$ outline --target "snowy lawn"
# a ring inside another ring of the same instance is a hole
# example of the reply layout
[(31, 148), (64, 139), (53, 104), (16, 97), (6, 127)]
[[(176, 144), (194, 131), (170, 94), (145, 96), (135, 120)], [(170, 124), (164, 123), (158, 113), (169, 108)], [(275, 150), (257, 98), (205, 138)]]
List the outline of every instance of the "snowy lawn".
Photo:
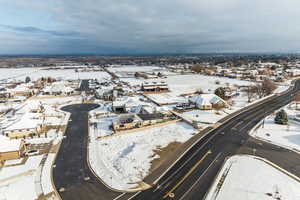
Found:
[(42, 156), (33, 156), (28, 159), (24, 165), (15, 166), (11, 167), (5, 167), (1, 169), (0, 174), (0, 199), (15, 200), (32, 200), (37, 199), (36, 189), (35, 182), (36, 171), (41, 161)]
[(161, 105), (166, 104), (175, 104), (179, 102), (184, 102), (186, 101), (184, 97), (178, 96), (175, 94), (170, 92), (168, 93), (152, 94), (148, 94), (144, 96), (146, 96), (150, 99), (156, 102), (156, 103), (163, 104)]
[(182, 113), (183, 116), (191, 121), (195, 121), (199, 122), (212, 124), (217, 122), (219, 120), (226, 116), (227, 114), (226, 115), (223, 111), (219, 111), (219, 114), (217, 114), (217, 111), (213, 110), (195, 110), (191, 111)]
[(92, 121), (94, 123), (92, 129), (93, 127), (94, 136), (97, 137), (109, 136), (113, 134), (115, 132), (109, 127), (112, 126), (114, 120), (115, 120), (119, 117), (115, 116), (110, 116), (108, 117), (93, 118)]
[(53, 97), (37, 97), (31, 98), (31, 99), (27, 101), (27, 103), (31, 102), (35, 103), (40, 102), (46, 104), (53, 105), (57, 105), (70, 104), (81, 103), (82, 99), (82, 97), (81, 96), (77, 96), (61, 97), (57, 97), (51, 96)]
[[(235, 200), (239, 199), (246, 200), (272, 200), (276, 199), (287, 200), (295, 200), (300, 199), (300, 182), (294, 179), (267, 163), (255, 157), (249, 156), (234, 156), (227, 160), (226, 164), (225, 164), (208, 194), (205, 200)], [(220, 182), (220, 179), (225, 177), (224, 182), (219, 190), (216, 185)], [(256, 173), (252, 173), (254, 169)]]
[(289, 125), (283, 125), (275, 124), (274, 121), (274, 117), (276, 116), (270, 116), (265, 120), (265, 124), (263, 128), (261, 125), (257, 130), (252, 131), (250, 134), (254, 137), (261, 139), (266, 140), (277, 145), (283, 146), (290, 149), (294, 149), (298, 151), (300, 151), (300, 122), (292, 121), (294, 120), (289, 119)]
[(142, 131), (126, 134), (119, 136), (114, 136), (110, 138), (105, 138), (97, 140), (92, 129), (91, 132), (91, 141), (89, 150), (90, 156), (90, 162), (92, 167), (102, 180), (108, 185), (113, 188), (121, 190), (126, 190), (137, 187), (135, 183), (143, 180), (143, 178), (147, 176), (151, 167), (151, 161), (159, 157), (154, 152), (155, 149), (164, 147), (173, 142), (179, 142), (183, 143), (193, 136), (197, 131), (191, 126), (183, 122), (179, 122), (159, 127), (151, 128)]

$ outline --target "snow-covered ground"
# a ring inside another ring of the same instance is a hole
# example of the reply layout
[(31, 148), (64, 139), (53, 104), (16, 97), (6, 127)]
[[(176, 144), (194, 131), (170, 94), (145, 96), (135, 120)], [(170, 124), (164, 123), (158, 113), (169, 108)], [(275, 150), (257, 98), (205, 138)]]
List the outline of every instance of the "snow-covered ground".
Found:
[(81, 72), (77, 72), (73, 69), (66, 69), (50, 70), (46, 70), (42, 68), (0, 68), (1, 79), (5, 79), (16, 80), (25, 81), (25, 78), (28, 76), (34, 81), (42, 77), (52, 77), (58, 79), (70, 80), (85, 79), (110, 79), (111, 77), (107, 72), (101, 71)]
[[(272, 200), (276, 199), (285, 200), (296, 200), (300, 199), (300, 186), (299, 177), (297, 180), (288, 175), (284, 172), (274, 167), (267, 162), (256, 157), (248, 156), (234, 156), (228, 159), (220, 172), (206, 197), (206, 200), (234, 200), (238, 199), (247, 200)], [(220, 182), (224, 182), (219, 189)]]
[(138, 78), (140, 79), (136, 78), (132, 77), (133, 78), (120, 78), (120, 80), (127, 83), (131, 86), (133, 87), (136, 86), (141, 86), (141, 85), (145, 80), (146, 79)]
[(33, 200), (37, 199), (37, 193), (35, 183), (35, 179), (37, 175), (36, 172), (41, 161), (43, 156), (33, 156), (26, 161), (24, 165), (20, 165), (11, 167), (5, 167), (0, 170), (0, 199), (15, 200)]
[[(169, 76), (166, 80), (169, 86), (170, 90), (174, 93), (178, 95), (183, 94), (194, 92), (201, 89), (203, 92), (208, 93), (213, 93), (215, 89), (222, 86), (223, 87), (227, 85), (231, 86), (238, 85), (243, 86), (251, 84), (251, 82), (236, 79), (232, 79), (221, 77), (212, 76), (198, 75), (194, 74), (196, 75), (185, 75)], [(217, 80), (219, 83), (218, 85), (216, 82)]]
[(113, 137), (109, 138), (96, 139), (97, 135), (92, 127), (90, 129), (90, 133), (91, 141), (89, 151), (91, 165), (94, 170), (104, 182), (113, 188), (121, 190), (127, 190), (137, 186), (136, 182), (142, 181), (144, 177), (148, 175), (151, 165), (151, 161), (159, 157), (154, 152), (155, 149), (164, 147), (173, 142), (185, 142), (197, 132), (193, 127), (183, 122), (178, 122), (163, 126), (151, 128), (145, 130)]
[(217, 111), (213, 110), (195, 110), (191, 111), (182, 113), (182, 115), (191, 121), (193, 121), (205, 123), (211, 124), (215, 123), (219, 120), (226, 116), (227, 114), (222, 111), (220, 111), (217, 115)]
[(258, 128), (251, 131), (250, 135), (259, 139), (261, 139), (277, 145), (282, 146), (286, 148), (292, 149), (297, 151), (300, 152), (300, 121), (297, 121), (293, 120), (296, 111), (299, 115), (300, 113), (299, 111), (290, 110), (289, 111), (288, 106), (284, 108), (288, 112), (289, 120), (288, 125), (283, 125), (275, 124), (274, 121), (275, 116), (273, 115), (268, 116), (265, 120), (264, 126), (259, 126)]
[(52, 184), (51, 175), (52, 163), (53, 163), (55, 158), (55, 154), (53, 153), (49, 153), (47, 157), (46, 161), (44, 165), (42, 174), (41, 178), (41, 182), (43, 191), (44, 194), (48, 194), (54, 191), (53, 185)]
[(186, 102), (186, 99), (183, 97), (177, 95), (173, 93), (161, 93), (159, 94), (148, 94), (144, 96), (146, 96), (150, 99), (156, 102), (156, 103), (163, 104), (161, 105), (166, 104), (175, 104), (179, 102)]
[(142, 66), (130, 65), (122, 66), (124, 65), (120, 66), (121, 65), (117, 66), (113, 66), (108, 68), (109, 71), (114, 72), (133, 72), (131, 73), (140, 72), (144, 72), (161, 71), (162, 69), (163, 68), (156, 66)]

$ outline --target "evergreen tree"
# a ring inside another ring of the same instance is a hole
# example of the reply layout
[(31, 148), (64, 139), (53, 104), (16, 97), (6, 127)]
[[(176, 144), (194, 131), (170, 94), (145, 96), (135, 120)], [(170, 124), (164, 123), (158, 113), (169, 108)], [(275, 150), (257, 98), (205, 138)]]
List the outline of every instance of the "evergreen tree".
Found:
[(274, 120), (276, 124), (280, 124), (285, 125), (288, 123), (288, 117), (286, 112), (284, 111), (286, 110), (281, 109), (283, 110), (281, 110), (278, 112), (277, 112)]
[(222, 87), (220, 87), (215, 90), (215, 95), (219, 96), (220, 98), (225, 99), (225, 89)]
[(25, 82), (28, 83), (31, 81), (30, 77), (27, 76), (25, 79)]

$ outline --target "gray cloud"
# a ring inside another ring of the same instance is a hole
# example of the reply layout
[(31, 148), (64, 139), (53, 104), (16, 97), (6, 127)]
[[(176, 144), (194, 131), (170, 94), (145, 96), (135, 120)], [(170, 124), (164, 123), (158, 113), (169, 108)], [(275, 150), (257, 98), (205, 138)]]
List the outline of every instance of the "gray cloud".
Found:
[[(296, 0), (255, 0), (251, 1), (229, 0), (213, 0), (209, 1), (199, 0), (154, 0), (150, 1), (130, 0), (79, 0), (75, 1), (67, 0), (60, 1), (56, 0), (39, 2), (29, 0), (9, 4), (10, 8), (38, 11), (48, 16), (44, 19), (37, 19), (39, 23), (30, 20), (22, 22), (22, 25), (10, 24), (0, 25), (6, 32), (0, 34), (0, 39), (8, 36), (4, 35), (14, 32), (15, 37), (19, 39), (25, 37), (27, 41), (20, 42), (19, 46), (23, 46), (28, 43), (33, 43), (33, 46), (45, 46), (46, 48), (35, 50), (53, 53), (86, 53), (128, 53), (132, 52), (151, 53), (177, 53), (218, 52), (222, 51), (229, 52), (236, 52), (299, 51), (300, 29), (298, 25), (300, 1)], [(5, 53), (5, 48), (1, 44), (0, 53)], [(36, 26), (42, 22), (43, 27)], [(51, 27), (46, 26), (51, 21)], [(11, 46), (18, 46), (14, 42)]]
[(13, 26), (0, 24), (0, 28), (1, 27), (18, 32), (21, 32), (31, 34), (43, 34), (57, 36), (78, 36), (79, 34), (78, 32), (72, 31), (58, 31), (46, 30), (35, 27), (29, 26), (22, 27), (18, 26)]

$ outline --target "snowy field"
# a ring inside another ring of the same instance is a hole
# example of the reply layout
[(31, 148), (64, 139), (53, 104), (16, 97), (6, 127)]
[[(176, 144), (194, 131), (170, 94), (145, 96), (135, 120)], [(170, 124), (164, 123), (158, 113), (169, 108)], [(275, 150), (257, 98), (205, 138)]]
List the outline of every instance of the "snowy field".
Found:
[(275, 124), (274, 121), (274, 115), (273, 117), (272, 115), (267, 118), (266, 118), (264, 127), (260, 127), (256, 130), (252, 131), (250, 134), (254, 137), (273, 143), (277, 145), (296, 150), (300, 152), (300, 122), (289, 119), (289, 125), (283, 125)]
[(178, 122), (171, 124), (147, 129), (142, 131), (97, 140), (93, 130), (90, 133), (91, 141), (89, 150), (91, 166), (103, 181), (111, 187), (120, 190), (126, 190), (137, 187), (137, 182), (141, 181), (144, 177), (148, 175), (151, 167), (151, 161), (158, 157), (153, 150), (164, 147), (173, 142), (179, 142), (183, 143), (193, 136), (197, 131), (191, 126), (183, 122)]
[[(168, 83), (170, 91), (169, 93), (157, 94), (149, 94), (148, 96), (152, 99), (161, 104), (170, 104), (176, 102), (183, 102), (184, 98), (179, 95), (185, 94), (189, 94), (197, 91), (197, 90), (201, 90), (205, 93), (214, 93), (215, 89), (219, 87), (239, 85), (239, 86), (243, 86), (248, 85), (253, 83), (250, 82), (236, 79), (232, 79), (221, 77), (210, 76), (200, 75), (194, 74), (196, 75), (184, 75), (168, 76), (168, 78), (163, 80)], [(245, 102), (246, 98), (247, 97), (242, 96), (238, 97)], [(219, 84), (215, 84), (218, 80)]]
[[(237, 199), (246, 200), (296, 200), (300, 199), (300, 182), (292, 178), (286, 174), (260, 159), (250, 156), (234, 156), (228, 159), (218, 176), (215, 182), (207, 195), (206, 200), (239, 200)], [(220, 179), (225, 177), (224, 181), (220, 189), (216, 187), (220, 180)]]
[(156, 66), (140, 66), (132, 65), (128, 65), (124, 66), (122, 65), (120, 66), (113, 66), (108, 68), (109, 71), (114, 72), (133, 72), (131, 73), (140, 72), (144, 72), (161, 71), (162, 69), (163, 68)]
[[(208, 93), (213, 93), (215, 89), (222, 86), (223, 87), (229, 84), (229, 86), (239, 85), (240, 86), (247, 85), (251, 84), (251, 82), (239, 80), (237, 79), (232, 79), (221, 77), (198, 75), (194, 74), (196, 75), (184, 75), (170, 76), (166, 79), (165, 79), (169, 85), (170, 91), (178, 95), (183, 94), (194, 92), (197, 90), (201, 89), (203, 92)], [(216, 84), (216, 81), (219, 81), (219, 84)]]
[(41, 68), (0, 68), (0, 72), (1, 76), (0, 80), (4, 79), (17, 80), (24, 81), (26, 76), (28, 76), (34, 81), (42, 77), (52, 77), (58, 79), (70, 80), (85, 79), (95, 79), (95, 78), (100, 80), (105, 79), (109, 79), (112, 77), (106, 72), (101, 71), (89, 72), (77, 72), (76, 73), (74, 69), (63, 69), (49, 70), (45, 70)]

